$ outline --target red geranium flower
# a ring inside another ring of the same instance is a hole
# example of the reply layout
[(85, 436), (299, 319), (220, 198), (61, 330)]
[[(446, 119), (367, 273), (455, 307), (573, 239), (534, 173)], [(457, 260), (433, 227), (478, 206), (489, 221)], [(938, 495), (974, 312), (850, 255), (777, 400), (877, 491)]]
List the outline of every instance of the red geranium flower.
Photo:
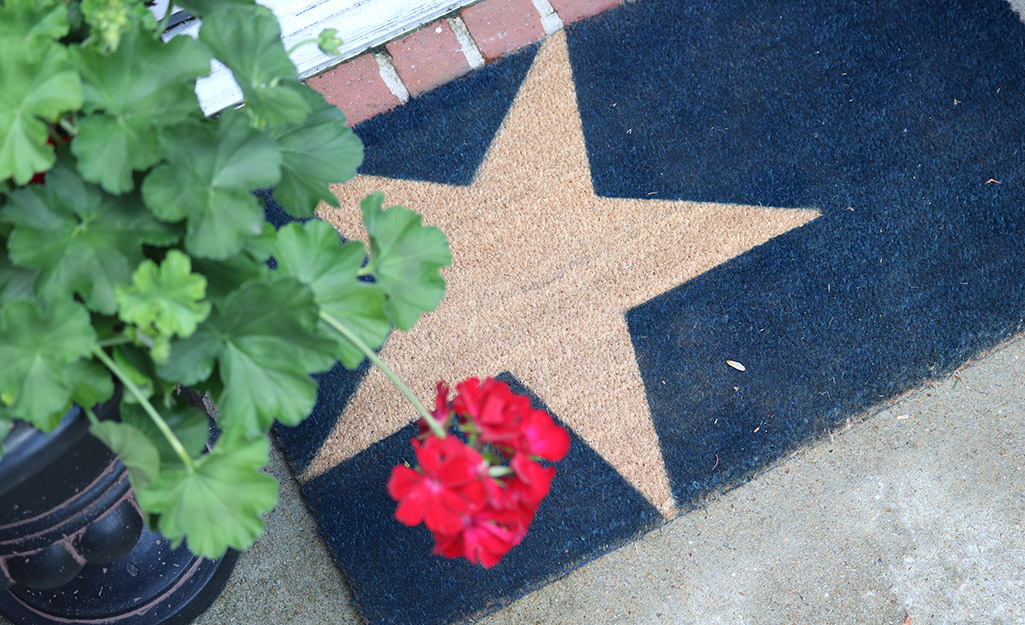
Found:
[(430, 530), (446, 534), (458, 533), (462, 527), (461, 516), (484, 506), (485, 492), (479, 476), (479, 468), (484, 462), (480, 454), (454, 437), (439, 438), (431, 437), (421, 446), (417, 439), (411, 440), (418, 462), (419, 472), (404, 466), (396, 466), (393, 470), (387, 486), (389, 495), (400, 503), (395, 514), (397, 520), (409, 526), (414, 526), (423, 521)]
[(435, 544), (434, 553), (451, 558), (465, 557), (469, 562), (491, 568), (496, 565), (507, 552), (522, 541), (525, 531), (521, 532), (514, 529), (519, 525), (515, 512), (486, 509), (463, 517), (463, 526), (460, 532), (449, 535), (434, 532)]
[(453, 411), (468, 418), (475, 428), (481, 441), (501, 446), (511, 446), (519, 436), (519, 423), (522, 415), (530, 410), (529, 398), (512, 393), (507, 384), (489, 377), (482, 383), (476, 378), (470, 378), (457, 385), (457, 394), (453, 401)]
[(537, 459), (559, 461), (569, 452), (569, 434), (545, 412), (531, 408), (529, 398), (512, 392), (506, 383), (492, 379), (469, 378), (457, 385), (457, 394), (449, 408), (447, 384), (438, 382), (433, 416), (446, 431), (452, 424), (451, 415), (454, 411), (473, 448), (454, 436), (438, 437), (421, 418), (418, 438), (412, 440), (418, 463), (417, 470), (402, 466), (394, 468), (388, 484), (389, 494), (400, 503), (394, 515), (401, 522), (412, 527), (423, 521), (436, 539), (434, 552), (451, 558), (464, 557), (472, 563), (491, 568), (514, 546), (522, 541), (542, 500), (548, 495), (555, 472), (555, 468), (542, 466)]

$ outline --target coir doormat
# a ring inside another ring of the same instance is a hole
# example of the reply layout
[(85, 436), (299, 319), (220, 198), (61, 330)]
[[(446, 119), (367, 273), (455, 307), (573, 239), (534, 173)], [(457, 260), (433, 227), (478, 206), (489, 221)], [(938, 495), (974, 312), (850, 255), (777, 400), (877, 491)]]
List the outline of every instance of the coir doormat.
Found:
[(367, 156), (358, 179), (335, 189), (345, 209), (320, 213), (346, 237), (359, 237), (357, 201), (371, 190), (384, 190), (387, 204), (411, 206), (448, 235), (454, 257), (445, 300), (409, 333), (394, 334), (380, 354), (427, 401), (436, 381), (496, 375), (533, 398), (571, 432), (572, 446), (525, 541), (491, 570), (431, 555), (431, 533), (399, 525), (385, 487), (392, 466), (411, 457), (412, 412), (376, 369), (322, 374), (316, 414), (297, 428), (277, 430), (312, 510), (369, 623), (447, 625), (497, 608), (736, 485), (792, 451), (1021, 331), (1025, 312), (1025, 27), (1004, 0), (870, 2), (770, 0), (756, 3), (643, 1), (612, 10), (358, 126)]

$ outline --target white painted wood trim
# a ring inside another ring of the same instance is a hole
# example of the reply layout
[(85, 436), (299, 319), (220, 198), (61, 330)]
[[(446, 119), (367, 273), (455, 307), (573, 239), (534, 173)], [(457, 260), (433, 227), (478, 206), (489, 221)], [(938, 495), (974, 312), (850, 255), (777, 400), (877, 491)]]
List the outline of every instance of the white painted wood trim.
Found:
[[(326, 56), (313, 44), (305, 45), (296, 50), (291, 57), (299, 70), (300, 78), (307, 78), (371, 48), (378, 46), (478, 0), (256, 0), (272, 10), (279, 20), (286, 49), (301, 41), (316, 38), (325, 28), (335, 28), (343, 42), (338, 56)], [(204, 111), (209, 115), (242, 102), (242, 94), (227, 68), (215, 62), (210, 76), (197, 82), (197, 93)], [(187, 35), (196, 37), (199, 26), (197, 20), (190, 20), (170, 30), (166, 36)]]

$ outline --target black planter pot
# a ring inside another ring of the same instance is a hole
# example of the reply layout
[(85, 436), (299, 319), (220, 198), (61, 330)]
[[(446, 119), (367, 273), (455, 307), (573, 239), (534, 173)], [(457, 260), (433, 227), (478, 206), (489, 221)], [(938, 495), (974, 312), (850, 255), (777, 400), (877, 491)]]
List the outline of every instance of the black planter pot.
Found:
[[(0, 463), (0, 613), (17, 625), (63, 624), (176, 625), (191, 622), (215, 600), (226, 584), (239, 554), (233, 551), (216, 561), (195, 557), (184, 546), (175, 550), (158, 534), (147, 530), (134, 498), (124, 466), (101, 442), (88, 433), (88, 420), (79, 408), (71, 409), (54, 432), (45, 434), (18, 423), (3, 442), (5, 451)], [(116, 417), (117, 401), (97, 410), (100, 419)]]

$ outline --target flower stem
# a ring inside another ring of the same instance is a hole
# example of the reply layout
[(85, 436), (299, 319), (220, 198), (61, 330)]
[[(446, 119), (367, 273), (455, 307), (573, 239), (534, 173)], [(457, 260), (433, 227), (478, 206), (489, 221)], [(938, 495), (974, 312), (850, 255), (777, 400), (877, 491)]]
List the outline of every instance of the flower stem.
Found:
[(116, 335), (105, 339), (101, 339), (98, 344), (101, 348), (106, 347), (111, 347), (129, 343), (132, 343), (132, 338), (122, 334), (120, 335)]
[(83, 410), (92, 425), (96, 425), (100, 422), (92, 409), (84, 406)]
[(309, 44), (313, 44), (318, 43), (318, 39), (314, 38), (310, 38), (298, 42), (286, 51), (286, 55), (290, 56), (299, 48)]
[(62, 117), (58, 122), (61, 128), (66, 131), (69, 135), (73, 136), (77, 136), (78, 132), (77, 126), (70, 120)]
[(364, 353), (369, 360), (382, 371), (395, 386), (411, 403), (424, 419), (433, 434), (441, 439), (447, 435), (441, 425), (420, 402), (412, 392), (380, 359), (372, 349), (338, 319), (322, 311), (320, 317)]
[(93, 348), (93, 353), (122, 383), (127, 391), (136, 399), (169, 443), (172, 448), (183, 462), (190, 474), (195, 472), (194, 462), (179, 440), (164, 420), (137, 386), (131, 381), (127, 375), (99, 346)]

